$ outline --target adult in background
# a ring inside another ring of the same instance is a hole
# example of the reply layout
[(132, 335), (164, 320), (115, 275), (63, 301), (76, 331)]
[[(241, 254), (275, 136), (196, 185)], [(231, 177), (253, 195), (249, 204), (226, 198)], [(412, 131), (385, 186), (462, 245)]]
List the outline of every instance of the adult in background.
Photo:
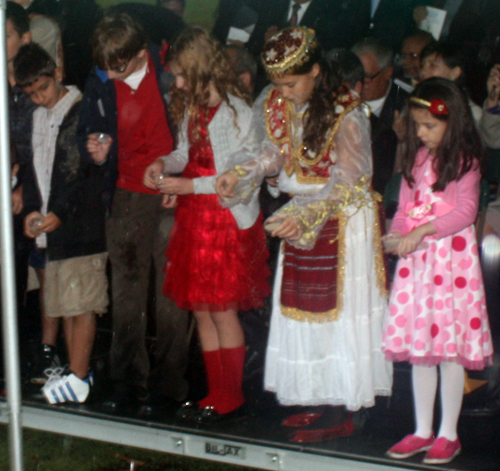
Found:
[(419, 82), (420, 62), (421, 52), (426, 46), (434, 41), (433, 36), (428, 32), (420, 30), (415, 30), (407, 36), (402, 43), (400, 57), (400, 61), (402, 68), (403, 78), (410, 86), (414, 87)]
[(158, 0), (156, 5), (162, 8), (167, 9), (173, 12), (179, 17), (183, 20), (185, 13), (185, 6), (186, 8), (185, 0)]
[(358, 16), (361, 0), (276, 0), (272, 2), (263, 2), (258, 12), (258, 19), (247, 46), (255, 55), (260, 54), (266, 40), (285, 27), (298, 25), (313, 28), (326, 51), (334, 47), (350, 47), (363, 35)]
[(94, 0), (15, 0), (24, 7), (29, 14), (45, 15), (55, 20), (59, 26), (61, 33), (61, 40), (64, 59), (65, 75), (64, 82), (68, 84), (76, 84), (82, 91), (92, 66), (92, 53), (90, 43), (90, 37), (101, 15), (100, 9)]
[[(393, 173), (397, 147), (397, 137), (394, 131), (384, 123), (374, 114), (370, 112), (371, 136), (371, 144), (373, 159), (373, 170), (372, 185), (373, 189), (383, 195), (386, 186)], [(344, 84), (361, 96), (364, 85), (364, 70), (363, 65), (359, 59), (353, 52), (346, 49), (334, 49), (328, 52), (327, 57), (336, 67), (341, 77)]]
[(394, 51), (399, 50), (404, 37), (417, 26), (413, 17), (413, 11), (416, 5), (424, 2), (417, 0), (362, 0), (358, 13), (357, 18), (358, 23), (362, 25), (363, 36), (368, 37), (375, 37), (390, 47)]
[(161, 46), (163, 42), (171, 43), (176, 36), (185, 26), (183, 19), (170, 9), (160, 7), (156, 5), (150, 5), (137, 2), (125, 2), (112, 6), (109, 11), (119, 13), (125, 13), (139, 22), (147, 33), (150, 41), (155, 44)]
[(394, 120), (395, 112), (401, 110), (406, 100), (409, 95), (404, 89), (394, 83), (392, 79), (394, 69), (393, 64), (394, 55), (392, 50), (376, 38), (370, 37), (362, 40), (354, 45), (352, 50), (358, 57), (362, 63), (365, 71), (364, 78), (364, 84), (361, 96), (365, 102), (369, 105), (372, 113), (376, 116), (380, 118), (383, 123), (392, 128)]

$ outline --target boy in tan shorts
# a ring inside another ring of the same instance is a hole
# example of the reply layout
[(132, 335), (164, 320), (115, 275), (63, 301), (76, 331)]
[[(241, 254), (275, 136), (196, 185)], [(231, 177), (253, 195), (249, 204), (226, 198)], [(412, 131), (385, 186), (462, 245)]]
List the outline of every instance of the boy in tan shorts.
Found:
[(17, 83), (38, 107), (34, 112), (32, 134), (33, 162), (25, 178), (23, 199), (27, 214), (24, 225), (26, 236), (34, 238), (38, 248), (45, 250), (46, 263), (44, 272), (43, 299), (47, 317), (63, 319), (69, 365), (66, 370), (54, 373), (41, 390), (49, 403), (86, 402), (90, 389), (89, 364), (95, 333), (95, 314), (105, 313), (108, 305), (105, 268), (107, 259), (104, 231), (105, 210), (102, 196), (103, 184), (103, 170), (81, 159), (76, 140), (76, 132), (82, 95), (76, 87), (63, 85), (61, 71), (47, 53), (34, 43), (21, 48), (14, 62), (14, 72)]

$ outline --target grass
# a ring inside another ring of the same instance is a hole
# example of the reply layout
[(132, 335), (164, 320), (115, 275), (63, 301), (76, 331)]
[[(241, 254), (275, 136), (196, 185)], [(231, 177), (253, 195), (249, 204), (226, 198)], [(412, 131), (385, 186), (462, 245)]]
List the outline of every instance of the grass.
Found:
[[(24, 437), (24, 471), (127, 471), (133, 469), (137, 471), (250, 471), (252, 469), (227, 464), (180, 456), (154, 452), (89, 440), (25, 429), (23, 433)], [(8, 434), (6, 426), (0, 425), (0, 471), (9, 470)], [(130, 466), (131, 461), (135, 461), (135, 468)]]

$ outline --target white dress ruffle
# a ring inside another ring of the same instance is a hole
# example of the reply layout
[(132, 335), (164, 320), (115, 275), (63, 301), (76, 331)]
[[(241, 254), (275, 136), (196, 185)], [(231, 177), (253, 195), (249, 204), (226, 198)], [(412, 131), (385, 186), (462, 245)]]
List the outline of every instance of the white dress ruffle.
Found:
[(383, 321), (386, 314), (387, 300), (381, 294), (375, 281), (377, 277), (373, 243), (376, 212), (366, 206), (360, 209), (350, 209), (355, 213), (350, 217), (346, 231), (346, 264), (344, 294), (344, 307), (337, 321), (318, 323), (301, 322), (281, 315), (280, 301), (283, 256), (280, 252), (273, 296), (273, 306), (265, 369), (265, 389), (276, 393), (278, 401), (284, 405), (344, 405), (351, 411), (373, 406), (377, 395), (386, 396), (391, 395), (392, 379), (392, 363), (385, 360), (381, 350)]

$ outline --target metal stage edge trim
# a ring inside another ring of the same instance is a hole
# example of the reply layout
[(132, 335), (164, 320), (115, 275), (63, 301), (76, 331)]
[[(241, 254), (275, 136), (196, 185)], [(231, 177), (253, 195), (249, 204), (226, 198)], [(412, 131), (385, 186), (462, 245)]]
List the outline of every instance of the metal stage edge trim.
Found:
[[(60, 411), (27, 406), (23, 406), (21, 410), (22, 426), (27, 428), (116, 444), (147, 449), (155, 451), (269, 470), (304, 471), (323, 471), (327, 469), (334, 471), (408, 471), (408, 466), (403, 468), (321, 455), (307, 452), (292, 451), (273, 446), (269, 447), (237, 441), (213, 438), (208, 436), (193, 434), (148, 426), (144, 426), (91, 417)], [(9, 423), (9, 412), (7, 403), (0, 403), (0, 423)]]

